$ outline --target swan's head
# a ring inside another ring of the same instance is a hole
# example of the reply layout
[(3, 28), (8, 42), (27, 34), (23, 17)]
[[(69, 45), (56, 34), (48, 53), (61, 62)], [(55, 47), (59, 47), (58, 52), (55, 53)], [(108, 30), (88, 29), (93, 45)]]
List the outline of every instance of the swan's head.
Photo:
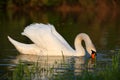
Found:
[(97, 55), (95, 51), (91, 50), (92, 54), (91, 52), (91, 57), (93, 60), (96, 56)]
[(95, 58), (97, 55), (95, 47), (92, 45), (92, 47), (87, 48), (87, 50), (91, 58)]

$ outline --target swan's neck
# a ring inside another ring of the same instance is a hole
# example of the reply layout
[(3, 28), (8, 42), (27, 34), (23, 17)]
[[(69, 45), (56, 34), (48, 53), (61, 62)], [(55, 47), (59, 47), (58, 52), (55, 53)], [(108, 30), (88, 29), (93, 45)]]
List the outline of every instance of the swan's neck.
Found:
[(82, 56), (86, 55), (85, 54), (85, 50), (82, 45), (82, 40), (85, 42), (86, 48), (89, 54), (90, 49), (89, 51), (89, 47), (93, 46), (93, 45), (88, 35), (84, 33), (81, 33), (80, 35), (79, 33), (75, 39), (75, 44), (76, 54)]

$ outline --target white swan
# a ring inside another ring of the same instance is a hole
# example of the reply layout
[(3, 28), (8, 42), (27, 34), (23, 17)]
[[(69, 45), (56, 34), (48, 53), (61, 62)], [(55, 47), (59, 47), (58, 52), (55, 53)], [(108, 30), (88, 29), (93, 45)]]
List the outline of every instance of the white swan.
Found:
[(86, 41), (85, 42), (86, 48), (89, 54), (91, 55), (96, 52), (96, 50), (93, 44), (88, 35), (84, 33), (78, 34), (76, 38), (75, 39), (75, 51), (66, 41), (55, 29), (53, 25), (48, 24), (44, 24), (40, 23), (41, 24), (35, 23), (30, 25), (25, 28), (23, 33), (21, 34), (24, 35), (30, 39), (32, 42), (33, 40), (33, 44), (27, 44), (21, 43), (17, 41), (14, 40), (8, 36), (9, 41), (13, 44), (20, 53), (25, 54), (31, 54), (47, 56), (61, 56), (62, 54), (66, 56), (85, 56), (85, 51), (81, 43), (82, 40)]

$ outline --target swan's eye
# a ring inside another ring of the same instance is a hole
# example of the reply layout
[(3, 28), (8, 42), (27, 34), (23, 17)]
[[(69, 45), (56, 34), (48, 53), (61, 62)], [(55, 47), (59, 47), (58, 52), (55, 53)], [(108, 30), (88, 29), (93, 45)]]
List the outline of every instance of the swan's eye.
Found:
[(91, 55), (91, 59), (92, 57), (94, 59), (96, 55), (97, 55), (95, 51), (91, 50), (92, 51)]

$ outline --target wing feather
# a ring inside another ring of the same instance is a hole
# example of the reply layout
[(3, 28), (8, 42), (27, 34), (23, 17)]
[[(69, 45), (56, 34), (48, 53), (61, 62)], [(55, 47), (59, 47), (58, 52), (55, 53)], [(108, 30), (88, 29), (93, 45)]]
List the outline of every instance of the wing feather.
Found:
[(46, 24), (39, 24), (37, 23), (30, 25), (25, 28), (23, 33), (21, 34), (26, 36), (33, 41), (36, 45), (47, 50), (61, 50), (66, 48), (70, 48), (71, 49), (70, 45), (66, 42), (66, 41), (55, 29), (53, 25), (48, 24), (44, 25)]

